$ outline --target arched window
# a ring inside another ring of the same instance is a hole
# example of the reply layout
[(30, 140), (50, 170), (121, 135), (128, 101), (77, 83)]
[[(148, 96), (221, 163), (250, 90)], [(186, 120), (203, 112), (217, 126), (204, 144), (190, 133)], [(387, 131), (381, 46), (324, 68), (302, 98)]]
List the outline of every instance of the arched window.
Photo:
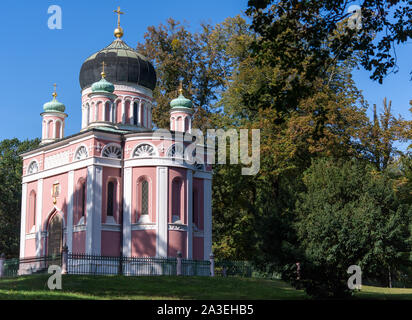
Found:
[(149, 185), (147, 180), (143, 180), (142, 183), (141, 202), (141, 214), (144, 215), (148, 215), (149, 203)]
[(134, 102), (133, 105), (133, 116), (134, 114), (133, 120), (133, 124), (136, 125), (138, 124), (138, 106), (137, 102)]
[(36, 193), (33, 189), (30, 193), (29, 198), (29, 215), (28, 222), (29, 220), (28, 228), (28, 232), (31, 232), (32, 227), (35, 226), (36, 222)]
[(108, 184), (107, 199), (107, 214), (108, 218), (109, 216), (113, 217), (114, 211), (114, 200), (115, 190), (115, 186), (114, 182), (110, 181)]
[(192, 205), (192, 221), (194, 225), (198, 226), (198, 204), (199, 200), (198, 197), (198, 193), (196, 189), (193, 190)]
[(55, 138), (61, 138), (61, 134), (60, 136), (61, 130), (61, 123), (58, 119), (55, 123)]
[(122, 121), (122, 102), (121, 100), (117, 100), (116, 103), (116, 121), (114, 122), (121, 123)]
[(184, 130), (185, 131), (189, 131), (190, 121), (189, 117), (185, 117), (184, 120), (184, 127), (185, 125)]
[(150, 210), (149, 201), (150, 196), (149, 191), (149, 182), (146, 178), (142, 178), (138, 180), (137, 187), (137, 203), (136, 222), (139, 223), (150, 223), (149, 210)]
[(140, 120), (140, 125), (143, 127), (145, 127), (145, 120), (146, 116), (145, 111), (145, 105), (143, 102), (141, 105), (140, 111), (141, 115)]
[(115, 123), (117, 122), (117, 105), (118, 104), (114, 103), (112, 105), (112, 122)]
[(111, 121), (110, 116), (110, 103), (108, 102), (106, 102), (105, 107), (105, 116), (104, 120), (107, 121)]
[(47, 126), (47, 137), (51, 139), (52, 137), (53, 139), (53, 121), (51, 120), (49, 120)]
[(177, 222), (182, 222), (182, 215), (181, 217), (182, 209), (182, 183), (181, 179), (177, 178), (172, 181), (172, 223)]
[(121, 156), (122, 154), (120, 145), (114, 144), (109, 144), (105, 146), (102, 151), (102, 156), (105, 157), (117, 159), (121, 159)]
[(87, 148), (84, 146), (80, 146), (76, 151), (74, 158), (74, 160), (79, 160), (87, 158), (88, 156)]
[(87, 183), (83, 182), (81, 188), (81, 217), (84, 217), (86, 212), (86, 184)]
[(183, 143), (179, 142), (176, 143), (171, 145), (168, 150), (166, 154), (167, 154), (167, 157), (176, 158), (183, 158), (184, 156), (184, 147)]
[(88, 102), (85, 106), (85, 126), (88, 126), (89, 122), (90, 122), (89, 117), (89, 106)]
[(86, 196), (87, 189), (86, 188), (86, 182), (84, 179), (80, 179), (77, 184), (76, 193), (77, 194), (76, 199), (77, 199), (76, 204), (76, 213), (77, 217), (75, 223), (78, 224), (82, 222), (83, 223), (85, 222), (84, 219), (86, 212), (86, 207), (87, 203)]
[(130, 101), (126, 100), (128, 101), (125, 101), (124, 114), (125, 112), (124, 118), (125, 116), (125, 124), (129, 124), (130, 122)]
[(38, 165), (36, 161), (32, 161), (29, 165), (27, 170), (27, 174), (32, 174), (38, 172)]
[(155, 149), (152, 145), (146, 144), (141, 144), (134, 150), (133, 155), (133, 157), (151, 157), (156, 155), (156, 153)]
[(101, 113), (102, 113), (100, 109), (101, 109), (102, 102), (101, 104), (101, 102), (97, 102), (95, 106), (95, 121), (97, 121), (101, 120)]

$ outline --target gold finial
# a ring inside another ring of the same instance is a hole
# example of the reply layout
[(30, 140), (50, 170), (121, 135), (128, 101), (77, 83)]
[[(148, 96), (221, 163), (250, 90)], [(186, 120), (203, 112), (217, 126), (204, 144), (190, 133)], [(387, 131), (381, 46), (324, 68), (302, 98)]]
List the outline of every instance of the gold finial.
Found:
[(102, 63), (102, 70), (101, 74), (102, 78), (105, 78), (106, 75), (104, 69), (105, 69), (105, 65), (106, 65), (104, 61)]
[(54, 99), (57, 97), (56, 87), (57, 87), (56, 83), (53, 84), (54, 88), (54, 91), (52, 95)]
[(125, 13), (120, 11), (120, 5), (117, 10), (114, 10), (114, 14), (115, 12), (118, 16), (117, 27), (114, 32), (115, 37), (118, 38), (120, 38), (124, 35), (123, 30), (120, 26), (120, 15)]
[(183, 91), (183, 87), (182, 80), (180, 80), (178, 92), (179, 92), (179, 95), (182, 95)]

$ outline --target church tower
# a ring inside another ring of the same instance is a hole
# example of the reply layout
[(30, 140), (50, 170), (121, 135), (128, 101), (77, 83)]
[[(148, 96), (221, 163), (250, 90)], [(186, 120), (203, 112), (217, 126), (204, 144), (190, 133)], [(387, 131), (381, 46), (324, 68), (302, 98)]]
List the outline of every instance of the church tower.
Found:
[(192, 116), (194, 112), (191, 101), (183, 96), (182, 82), (181, 81), (179, 91), (179, 98), (173, 99), (170, 103), (171, 110), (170, 111), (170, 130), (173, 131), (186, 132), (191, 133), (192, 125)]
[(54, 91), (52, 95), (53, 97), (52, 101), (45, 103), (43, 107), (44, 112), (41, 113), (42, 119), (42, 137), (41, 144), (46, 144), (54, 141), (58, 139), (62, 139), (64, 136), (64, 124), (67, 114), (63, 112), (65, 111), (65, 105), (57, 100), (56, 85), (54, 83)]

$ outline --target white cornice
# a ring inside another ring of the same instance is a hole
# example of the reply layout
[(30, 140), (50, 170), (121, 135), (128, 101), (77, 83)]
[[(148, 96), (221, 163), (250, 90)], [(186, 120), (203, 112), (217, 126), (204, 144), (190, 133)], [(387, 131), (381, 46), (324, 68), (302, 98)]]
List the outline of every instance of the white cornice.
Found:
[(86, 131), (75, 135), (71, 137), (65, 138), (62, 140), (56, 141), (55, 143), (44, 146), (40, 146), (40, 147), (31, 151), (19, 155), (23, 158), (23, 160), (43, 154), (47, 152), (53, 152), (74, 144), (93, 138), (107, 140), (117, 142), (121, 141), (119, 134), (113, 133), (99, 132), (97, 133), (93, 131)]
[[(152, 90), (136, 84), (126, 83), (128, 82), (121, 83), (121, 82), (117, 84), (114, 84), (115, 88), (114, 92), (119, 91), (126, 91), (146, 96), (148, 98), (148, 102), (151, 102), (153, 99), (153, 94)], [(91, 86), (88, 87), (82, 90), (82, 96), (87, 95), (92, 92), (91, 87)]]
[(93, 165), (97, 165), (116, 168), (121, 168), (121, 160), (117, 159), (100, 157), (90, 157), (85, 159), (73, 162), (63, 165), (44, 170), (34, 174), (28, 176), (24, 176), (21, 183), (25, 183), (37, 180), (43, 178), (45, 178), (60, 174), (66, 173), (72, 170), (75, 170)]

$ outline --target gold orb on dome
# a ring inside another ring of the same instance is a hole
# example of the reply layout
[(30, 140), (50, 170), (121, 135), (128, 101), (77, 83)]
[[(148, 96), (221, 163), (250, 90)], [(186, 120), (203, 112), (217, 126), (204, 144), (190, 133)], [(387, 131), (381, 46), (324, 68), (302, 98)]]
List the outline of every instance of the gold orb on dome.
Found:
[(114, 31), (114, 34), (116, 38), (120, 38), (122, 37), (124, 33), (122, 27), (118, 26)]

